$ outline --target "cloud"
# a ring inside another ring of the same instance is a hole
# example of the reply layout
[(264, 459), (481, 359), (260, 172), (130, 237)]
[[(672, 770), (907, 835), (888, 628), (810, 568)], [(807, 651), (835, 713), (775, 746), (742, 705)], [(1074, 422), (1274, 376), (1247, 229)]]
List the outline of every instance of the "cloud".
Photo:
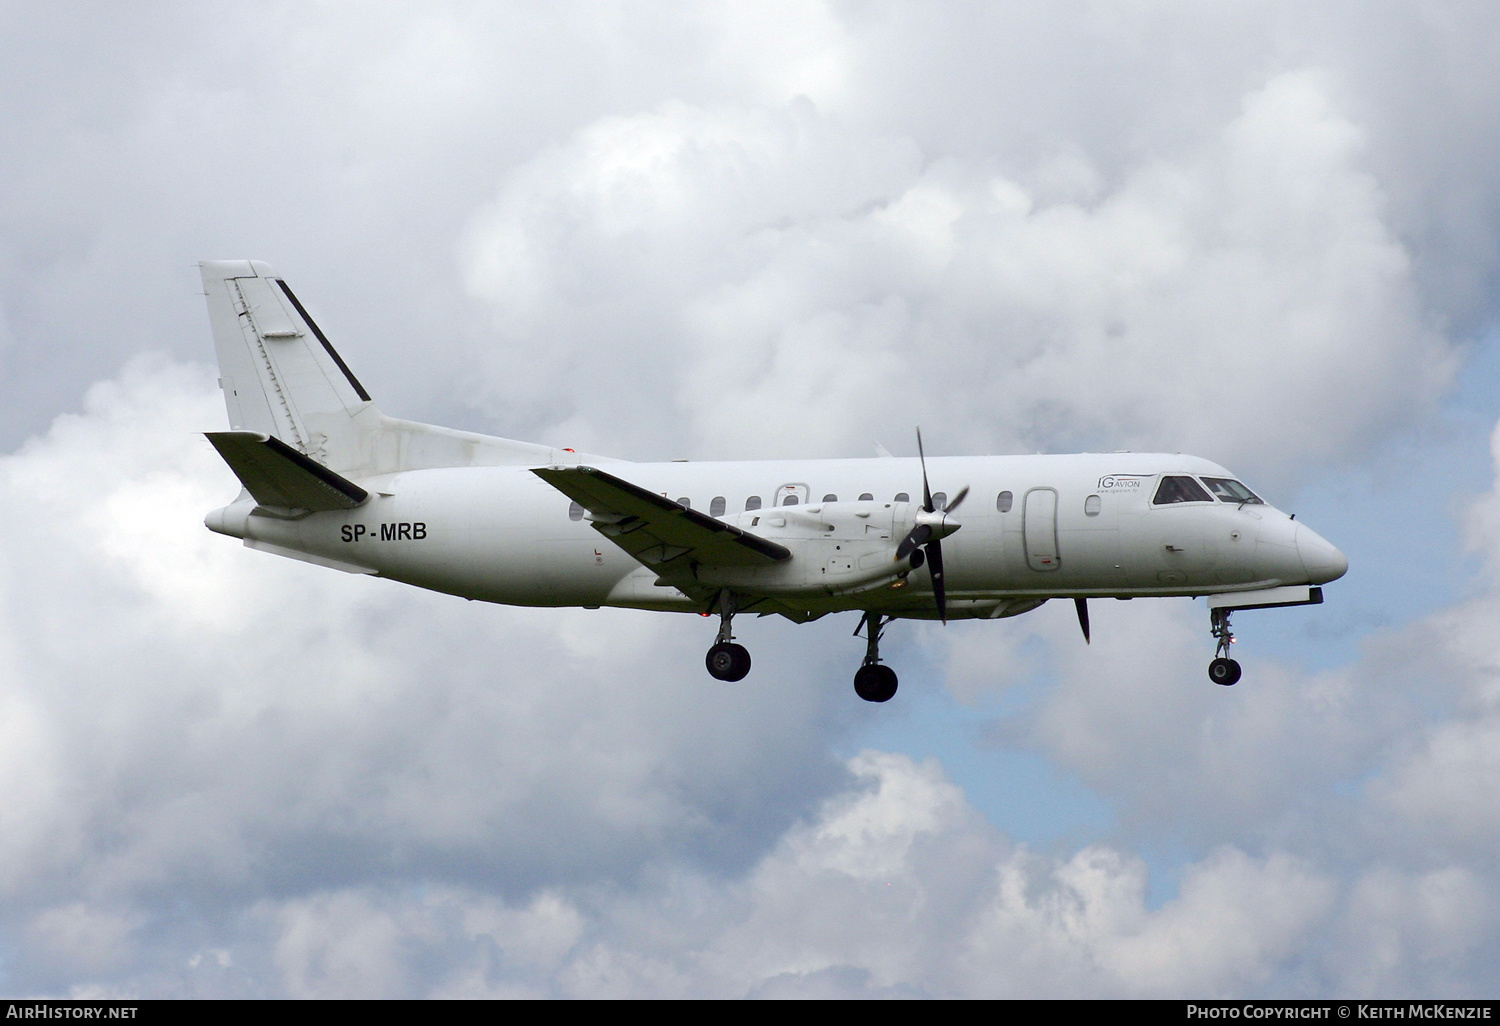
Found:
[[(1077, 646), (1072, 624), (1031, 613), (1012, 628), (1039, 633), (1057, 678), (996, 741), (1041, 750), (1120, 807), (1127, 837), (1182, 837), (1192, 851), (1164, 902), (1152, 899), (1148, 865), (1122, 839), (1049, 853), (1013, 844), (983, 818), (937, 762), (872, 750), (835, 765), (826, 747), (852, 714), (845, 688), (818, 688), (831, 647), (816, 630), (765, 647), (753, 688), (706, 688), (696, 665), (701, 641), (678, 618), (562, 611), (503, 611), (264, 557), (209, 535), (197, 520), (235, 487), (195, 429), (220, 417), (210, 370), (145, 358), (0, 464), (5, 493), (3, 619), (6, 817), (0, 872), (8, 928), (32, 939), (10, 976), (22, 989), (76, 993), (281, 994), (296, 996), (1174, 995), (1280, 993), (1315, 964), (1319, 988), (1370, 980), (1373, 964), (1417, 994), (1480, 980), (1496, 936), (1485, 773), (1459, 784), (1444, 737), (1489, 729), (1484, 685), (1458, 661), (1469, 633), (1434, 629), (1454, 621), (1480, 630), (1486, 598), (1406, 630), (1454, 640), (1441, 651), (1455, 711), (1415, 734), (1394, 727), (1412, 707), (1400, 638), (1359, 666), (1314, 677), (1251, 659), (1241, 688), (1184, 690), (1202, 656), (1176, 606), (1118, 603), (1096, 618), (1096, 646)], [(1389, 664), (1387, 684), (1355, 691), (1376, 662)], [(1090, 659), (1115, 667), (1107, 687)], [(1350, 796), (1341, 781), (1375, 780)]]
[(1180, 897), (1155, 910), (1147, 908), (1144, 864), (1107, 847), (1091, 847), (1060, 860), (1010, 846), (976, 815), (934, 762), (920, 766), (904, 756), (869, 751), (850, 761), (854, 785), (795, 828), (742, 879), (717, 884), (685, 872), (626, 896), (540, 894), (530, 905), (502, 906), (484, 895), (451, 891), (405, 899), (388, 892), (340, 892), (297, 901), (275, 911), (277, 958), (291, 993), (306, 996), (411, 994), (409, 972), (436, 951), (448, 951), (449, 975), (435, 990), (450, 996), (686, 997), (783, 996), (1147, 996), (1245, 993), (1265, 982), (1328, 916), (1334, 891), (1330, 881), (1284, 854), (1260, 860), (1228, 848), (1187, 869)]
[[(1408, 254), (1386, 225), (1384, 194), (1364, 165), (1364, 133), (1336, 108), (1323, 75), (1289, 71), (1244, 96), (1242, 110), (1180, 159), (1141, 161), (1104, 189), (1081, 155), (1055, 173), (1087, 183), (1088, 197), (1040, 200), (1019, 183), (972, 162), (922, 154), (912, 140), (855, 128), (802, 100), (780, 108), (697, 108), (674, 102), (650, 113), (606, 119), (511, 173), (472, 229), (467, 269), (471, 288), (492, 305), (502, 345), (479, 354), (495, 404), (510, 407), (575, 397), (552, 415), (588, 447), (664, 445), (639, 431), (681, 420), (696, 441), (692, 455), (856, 452), (875, 434), (906, 436), (913, 420), (987, 439), (999, 450), (1095, 444), (1194, 450), (1280, 476), (1355, 449), (1438, 396), (1454, 369), (1453, 352), (1423, 316)], [(642, 403), (669, 415), (643, 419)]]
[(90, 392), (83, 414), (60, 417), (50, 432), (0, 461), (4, 494), (0, 650), (6, 662), (3, 780), (9, 829), (0, 845), (0, 889), (13, 913), (47, 909), (80, 891), (129, 903), (169, 888), (211, 909), (243, 892), (319, 890), (393, 870), (523, 893), (545, 881), (629, 878), (662, 856), (731, 867), (748, 859), (839, 778), (823, 747), (820, 725), (839, 721), (824, 690), (805, 687), (804, 675), (822, 661), (796, 645), (758, 660), (757, 687), (728, 692), (703, 687), (697, 620), (612, 612), (509, 612), (263, 557), (206, 532), (201, 515), (233, 497), (236, 486), (197, 430), (222, 420), (209, 371), (144, 359)]

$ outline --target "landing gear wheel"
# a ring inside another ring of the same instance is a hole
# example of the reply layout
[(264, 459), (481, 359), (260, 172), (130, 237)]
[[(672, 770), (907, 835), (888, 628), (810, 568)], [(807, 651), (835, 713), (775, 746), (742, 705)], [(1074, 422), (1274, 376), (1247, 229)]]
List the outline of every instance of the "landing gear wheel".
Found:
[(887, 666), (879, 664), (868, 664), (861, 667), (856, 673), (854, 680), (854, 687), (859, 697), (870, 702), (886, 702), (894, 696), (897, 690), (898, 680), (896, 673)]
[(1238, 682), (1241, 676), (1241, 668), (1237, 661), (1233, 659), (1220, 657), (1211, 661), (1209, 668), (1209, 677), (1214, 683), (1225, 686), (1231, 686)]
[(709, 673), (717, 679), (725, 681), (739, 681), (747, 675), (751, 666), (751, 658), (745, 646), (730, 642), (717, 643), (710, 648), (706, 656), (705, 663)]

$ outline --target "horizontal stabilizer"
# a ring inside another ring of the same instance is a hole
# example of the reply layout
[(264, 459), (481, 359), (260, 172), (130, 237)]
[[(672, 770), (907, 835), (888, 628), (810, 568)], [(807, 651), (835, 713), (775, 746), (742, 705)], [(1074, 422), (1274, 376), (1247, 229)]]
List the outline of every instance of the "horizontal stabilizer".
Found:
[(642, 563), (665, 574), (688, 569), (691, 565), (769, 567), (792, 558), (788, 549), (595, 468), (578, 466), (532, 469), (534, 473), (588, 510), (595, 529)]
[(367, 491), (292, 448), (278, 438), (263, 433), (247, 431), (207, 432), (207, 437), (257, 502), (263, 506), (320, 511), (354, 508), (368, 499)]

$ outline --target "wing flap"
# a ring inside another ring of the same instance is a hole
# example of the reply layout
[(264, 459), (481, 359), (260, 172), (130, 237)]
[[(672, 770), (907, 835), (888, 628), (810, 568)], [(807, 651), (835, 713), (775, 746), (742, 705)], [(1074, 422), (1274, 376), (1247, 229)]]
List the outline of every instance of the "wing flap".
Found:
[(318, 511), (354, 508), (367, 500), (368, 492), (289, 446), (275, 436), (253, 431), (208, 432), (206, 436), (257, 502), (263, 506)]
[(594, 528), (639, 561), (665, 575), (688, 569), (692, 564), (761, 567), (779, 564), (791, 558), (790, 550), (600, 470), (585, 466), (535, 468), (534, 473), (588, 510)]

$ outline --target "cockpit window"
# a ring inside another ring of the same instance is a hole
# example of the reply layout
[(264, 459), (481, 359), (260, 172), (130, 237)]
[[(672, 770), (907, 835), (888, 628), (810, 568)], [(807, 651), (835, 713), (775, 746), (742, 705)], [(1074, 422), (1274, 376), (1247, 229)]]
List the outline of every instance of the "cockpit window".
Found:
[(1213, 502), (1212, 496), (1191, 476), (1164, 476), (1153, 500), (1154, 505), (1160, 505), (1187, 502)]
[(1240, 482), (1236, 480), (1224, 478), (1214, 478), (1204, 477), (1203, 481), (1213, 493), (1223, 502), (1241, 504), (1263, 504), (1263, 500), (1256, 495)]

